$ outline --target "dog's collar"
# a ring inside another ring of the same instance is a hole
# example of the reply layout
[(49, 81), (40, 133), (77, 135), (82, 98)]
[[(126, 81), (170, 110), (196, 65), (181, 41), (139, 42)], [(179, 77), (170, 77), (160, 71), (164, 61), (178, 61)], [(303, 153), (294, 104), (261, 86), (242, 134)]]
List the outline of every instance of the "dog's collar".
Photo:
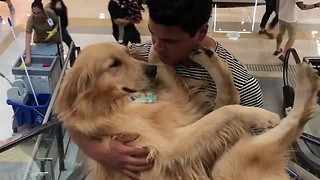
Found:
[(130, 102), (139, 103), (153, 103), (157, 101), (157, 97), (155, 93), (149, 91), (146, 91), (142, 92), (138, 92), (134, 93), (128, 97), (128, 98)]

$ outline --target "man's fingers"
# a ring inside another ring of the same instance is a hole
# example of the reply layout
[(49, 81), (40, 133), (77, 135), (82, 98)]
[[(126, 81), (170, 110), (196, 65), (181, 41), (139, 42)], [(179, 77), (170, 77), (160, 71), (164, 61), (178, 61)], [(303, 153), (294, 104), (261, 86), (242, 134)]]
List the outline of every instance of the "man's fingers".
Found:
[(146, 157), (140, 158), (129, 156), (125, 159), (125, 164), (135, 166), (147, 166), (147, 165), (152, 163), (153, 161), (154, 160), (150, 160), (149, 163), (146, 159)]
[(149, 153), (149, 150), (146, 148), (129, 147), (128, 147), (126, 150), (127, 154), (128, 154), (135, 157), (142, 158), (146, 158)]
[(150, 170), (153, 166), (153, 164), (149, 164), (142, 166), (138, 166), (126, 165), (125, 168), (127, 170), (134, 173), (139, 173), (143, 171)]
[(134, 173), (130, 171), (126, 170), (124, 170), (121, 172), (127, 176), (132, 179), (137, 180), (139, 179), (139, 174), (138, 173)]

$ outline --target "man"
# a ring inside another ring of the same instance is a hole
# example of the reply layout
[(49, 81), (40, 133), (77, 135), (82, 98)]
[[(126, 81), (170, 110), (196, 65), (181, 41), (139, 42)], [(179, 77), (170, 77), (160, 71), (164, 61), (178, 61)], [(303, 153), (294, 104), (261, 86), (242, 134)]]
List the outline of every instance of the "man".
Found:
[[(278, 0), (277, 2), (277, 6), (278, 10), (277, 10), (279, 18), (279, 32), (277, 36), (276, 43), (276, 50), (274, 53), (275, 57), (276, 56), (280, 54), (279, 58), (282, 62), (284, 59), (285, 54), (288, 49), (293, 47), (295, 40), (297, 32), (297, 22), (298, 18), (296, 5), (302, 10), (307, 10), (311, 9), (318, 8), (320, 7), (320, 2), (319, 2), (315, 4), (306, 4), (301, 0)], [(288, 36), (289, 38), (285, 45), (284, 49), (281, 48), (281, 44), (283, 39), (283, 37), (286, 31), (288, 31)]]
[[(135, 48), (140, 51), (141, 55), (147, 56), (149, 50), (152, 44), (154, 48), (158, 53), (162, 61), (175, 67), (178, 72), (185, 77), (201, 81), (206, 81), (208, 85), (204, 88), (213, 96), (216, 92), (216, 88), (208, 72), (203, 68), (189, 59), (189, 53), (194, 49), (201, 46), (213, 47), (218, 55), (227, 61), (229, 67), (233, 74), (236, 87), (240, 95), (240, 100), (242, 105), (262, 107), (262, 92), (256, 79), (250, 75), (243, 65), (230, 53), (214, 40), (206, 36), (208, 28), (208, 22), (212, 8), (212, 0), (152, 0), (148, 0), (147, 5), (149, 12), (149, 29), (151, 33), (152, 41), (130, 47)], [(147, 149), (143, 148), (127, 147), (125, 143), (135, 140), (138, 136), (124, 135), (119, 139), (111, 142), (109, 145), (110, 150), (107, 152), (101, 146), (100, 141), (89, 138), (77, 132), (70, 127), (66, 127), (70, 133), (72, 138), (83, 151), (87, 155), (103, 164), (109, 169), (123, 173), (132, 178), (137, 179), (139, 172), (152, 168), (152, 163), (146, 163)]]
[(266, 25), (269, 19), (271, 14), (274, 12), (276, 13), (276, 4), (276, 0), (265, 0), (266, 3), (265, 6), (266, 7), (265, 12), (262, 18), (260, 25), (260, 29), (259, 34), (265, 34), (271, 39), (273, 39), (274, 38), (272, 32), (271, 32), (274, 28), (278, 22), (278, 18), (277, 13), (276, 15), (271, 22), (267, 31), (266, 26)]
[[(0, 0), (2, 2), (6, 2), (9, 9), (11, 15), (13, 15), (15, 13), (15, 9), (11, 1), (12, 0)], [(3, 19), (0, 14), (0, 21), (4, 20)]]

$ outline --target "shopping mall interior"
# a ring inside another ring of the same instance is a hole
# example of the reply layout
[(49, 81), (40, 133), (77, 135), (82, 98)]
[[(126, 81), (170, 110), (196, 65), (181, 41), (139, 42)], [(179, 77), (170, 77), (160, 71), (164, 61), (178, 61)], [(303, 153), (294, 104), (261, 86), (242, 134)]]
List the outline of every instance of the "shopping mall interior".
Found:
[[(67, 134), (63, 128), (55, 124), (50, 124), (41, 127), (32, 132), (33, 128), (28, 127), (17, 132), (13, 132), (15, 115), (11, 105), (7, 103), (8, 96), (7, 91), (12, 85), (6, 80), (14, 81), (15, 77), (12, 68), (25, 49), (25, 36), (26, 22), (31, 13), (31, 6), (32, 0), (11, 0), (15, 8), (15, 13), (11, 14), (5, 2), (0, 2), (0, 14), (3, 19), (0, 23), (0, 72), (5, 77), (0, 79), (0, 113), (1, 117), (0, 126), (0, 139), (7, 148), (1, 149), (0, 160), (0, 179), (20, 180), (26, 177), (47, 177), (46, 179), (80, 179), (80, 173), (84, 177), (83, 172), (84, 156)], [(283, 62), (272, 53), (276, 50), (276, 38), (271, 39), (264, 34), (259, 34), (261, 20), (265, 10), (264, 0), (213, 0), (214, 5), (212, 16), (209, 22), (209, 35), (231, 52), (240, 62), (244, 64), (250, 73), (257, 78), (262, 89), (265, 108), (282, 115), (282, 94), (283, 78), (282, 70)], [(108, 9), (108, 0), (63, 0), (68, 7), (69, 23), (68, 30), (73, 39), (76, 46), (82, 49), (91, 44), (114, 41), (112, 34), (112, 25)], [(297, 174), (296, 180), (300, 178), (307, 180), (316, 179), (320, 172), (320, 152), (319, 148), (320, 128), (320, 120), (315, 117), (306, 127), (304, 132), (313, 137), (312, 141), (318, 141), (318, 145), (307, 142), (302, 138), (296, 143), (297, 159), (291, 163), (290, 168), (293, 174)], [(301, 60), (311, 58), (320, 59), (320, 8), (306, 11), (298, 10), (298, 30), (294, 47)], [(142, 41), (147, 41), (151, 39), (148, 27), (148, 7), (144, 4), (145, 11), (142, 12), (143, 20), (136, 25), (141, 35)], [(289, 69), (294, 77), (295, 69), (295, 61), (290, 61)], [(17, 170), (15, 176), (3, 175), (8, 173), (11, 166)], [(64, 44), (64, 57), (67, 57), (68, 47)], [(316, 3), (316, 0), (305, 0), (305, 3), (311, 4)], [(64, 152), (59, 152), (60, 143), (62, 143)], [(273, 31), (275, 37), (278, 31), (278, 25)], [(7, 21), (8, 16), (12, 21), (12, 27)], [(61, 170), (61, 164), (65, 165), (65, 170)], [(64, 160), (59, 156), (64, 153)], [(49, 0), (43, 0), (44, 5)], [(16, 139), (20, 142), (15, 144)], [(275, 15), (272, 14), (270, 20)], [(295, 81), (293, 76), (291, 81)], [(59, 131), (64, 132), (59, 135)]]

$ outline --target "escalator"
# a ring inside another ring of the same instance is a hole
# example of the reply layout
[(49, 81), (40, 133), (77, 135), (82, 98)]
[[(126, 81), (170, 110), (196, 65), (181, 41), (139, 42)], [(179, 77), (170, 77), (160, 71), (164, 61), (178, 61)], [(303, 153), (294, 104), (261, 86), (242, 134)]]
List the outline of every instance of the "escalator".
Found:
[[(0, 163), (4, 163), (9, 168), (12, 162), (6, 162), (2, 161), (1, 156), (5, 157), (11, 155), (15, 156), (15, 160), (21, 160), (20, 154), (24, 154), (23, 159), (23, 163), (16, 164), (20, 171), (14, 174), (18, 176), (20, 172), (19, 180), (35, 179), (36, 180), (86, 180), (88, 172), (86, 166), (85, 156), (72, 141), (66, 131), (56, 117), (52, 112), (52, 106), (55, 100), (57, 91), (52, 94), (52, 98), (45, 119), (46, 123), (7, 139), (5, 143), (0, 146)], [(293, 157), (288, 166), (288, 172), (293, 179), (302, 180), (311, 180), (318, 179), (320, 172), (320, 141), (318, 135), (313, 133), (318, 130), (313, 127), (320, 127), (319, 125), (315, 124), (320, 118), (320, 113), (312, 120), (308, 124), (306, 129), (299, 140), (293, 144), (294, 151)], [(265, 108), (283, 116), (283, 104), (282, 90), (283, 82), (281, 78), (258, 77), (265, 99)], [(62, 78), (67, 66), (67, 59), (63, 67), (63, 73), (59, 79), (58, 86), (60, 85)], [(290, 73), (294, 74), (294, 69), (290, 69)]]

